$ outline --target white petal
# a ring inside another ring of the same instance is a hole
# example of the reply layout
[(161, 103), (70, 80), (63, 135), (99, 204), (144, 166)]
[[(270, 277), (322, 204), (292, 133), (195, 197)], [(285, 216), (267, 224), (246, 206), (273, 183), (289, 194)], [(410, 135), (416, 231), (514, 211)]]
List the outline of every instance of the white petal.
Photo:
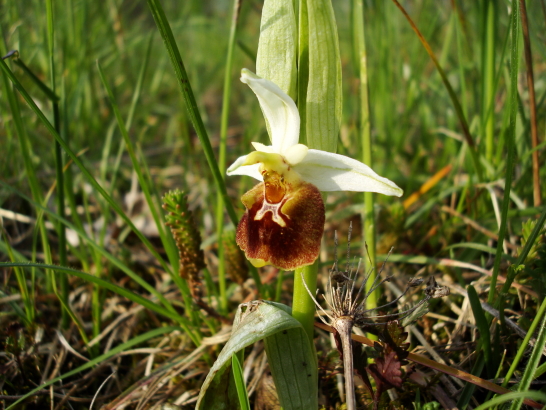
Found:
[(375, 192), (387, 195), (400, 196), (404, 193), (396, 184), (389, 180), (376, 174), (370, 167), (358, 161), (348, 157), (319, 150), (310, 149), (303, 161), (294, 167), (304, 180), (313, 184), (321, 191), (342, 191)]
[(260, 163), (258, 163), (251, 165), (243, 165), (246, 161), (247, 155), (238, 158), (227, 170), (227, 176), (236, 175), (246, 175), (254, 178), (260, 181), (263, 181), (263, 178), (259, 170)]
[(251, 142), (256, 151), (259, 151), (267, 153), (277, 153), (275, 150), (273, 146), (267, 146), (261, 143), (257, 142)]
[(275, 84), (268, 80), (259, 77), (247, 69), (242, 69), (241, 81), (249, 85), (258, 98), (261, 108), (270, 126), (272, 145), (277, 153), (282, 154), (290, 147), (297, 144), (299, 139), (300, 119), (298, 110), (293, 100)]
[(294, 166), (302, 161), (308, 153), (309, 149), (306, 145), (302, 144), (296, 144), (288, 149), (284, 154), (284, 158), (287, 160), (290, 165)]

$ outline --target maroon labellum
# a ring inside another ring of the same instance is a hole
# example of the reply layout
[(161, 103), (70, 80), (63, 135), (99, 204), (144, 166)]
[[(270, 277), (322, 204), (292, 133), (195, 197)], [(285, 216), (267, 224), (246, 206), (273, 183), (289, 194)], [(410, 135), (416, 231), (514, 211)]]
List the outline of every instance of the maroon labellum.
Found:
[(243, 195), (242, 201), (247, 209), (237, 228), (236, 241), (252, 264), (259, 267), (269, 264), (285, 270), (291, 270), (311, 264), (318, 258), (325, 219), (325, 209), (320, 192), (315, 186), (300, 179), (293, 179), (286, 181), (284, 177), (273, 171), (263, 172), (264, 181)]

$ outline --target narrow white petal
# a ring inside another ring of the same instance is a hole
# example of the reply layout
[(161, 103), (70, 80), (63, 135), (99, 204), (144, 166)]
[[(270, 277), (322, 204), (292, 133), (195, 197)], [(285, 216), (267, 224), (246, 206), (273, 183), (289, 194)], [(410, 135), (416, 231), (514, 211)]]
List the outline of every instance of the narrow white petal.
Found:
[(302, 161), (306, 156), (309, 149), (306, 145), (302, 144), (296, 144), (284, 152), (284, 157), (290, 165), (294, 166)]
[(256, 151), (259, 151), (267, 153), (277, 153), (274, 148), (273, 146), (267, 146), (261, 143), (257, 142), (251, 142), (251, 143)]
[(282, 154), (290, 147), (297, 144), (299, 139), (300, 119), (298, 110), (293, 100), (275, 84), (268, 80), (259, 77), (247, 69), (242, 69), (241, 81), (249, 85), (258, 98), (261, 107), (270, 127), (272, 144), (276, 152)]
[(320, 191), (342, 191), (375, 192), (387, 195), (400, 196), (404, 193), (395, 183), (377, 174), (368, 166), (354, 159), (341, 155), (318, 150), (310, 149), (304, 159), (298, 164), (294, 168), (302, 177), (306, 181), (311, 183), (317, 187)]
[(260, 164), (258, 163), (251, 165), (243, 165), (246, 161), (248, 155), (246, 155), (238, 158), (227, 170), (227, 176), (236, 175), (246, 175), (254, 178), (260, 181), (263, 181), (262, 175), (259, 171)]

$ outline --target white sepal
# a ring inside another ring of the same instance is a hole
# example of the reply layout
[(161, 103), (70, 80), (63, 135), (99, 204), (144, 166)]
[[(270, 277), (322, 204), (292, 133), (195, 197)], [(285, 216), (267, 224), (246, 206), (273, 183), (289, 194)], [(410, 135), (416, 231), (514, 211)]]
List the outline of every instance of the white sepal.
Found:
[(378, 175), (368, 166), (354, 159), (341, 155), (318, 150), (310, 149), (304, 159), (298, 164), (294, 168), (301, 176), (304, 180), (313, 184), (321, 191), (346, 191), (373, 192), (400, 197), (404, 191), (391, 181)]
[(294, 145), (298, 144), (300, 125), (300, 119), (298, 110), (293, 100), (275, 84), (268, 80), (259, 77), (247, 69), (243, 69), (241, 75), (241, 81), (250, 86), (258, 98), (261, 107), (270, 127), (272, 145), (277, 153), (283, 153)]
[(260, 165), (259, 163), (251, 165), (242, 165), (246, 162), (248, 155), (239, 157), (228, 169), (227, 172), (227, 176), (236, 175), (246, 175), (256, 179), (263, 182), (263, 178), (259, 170)]

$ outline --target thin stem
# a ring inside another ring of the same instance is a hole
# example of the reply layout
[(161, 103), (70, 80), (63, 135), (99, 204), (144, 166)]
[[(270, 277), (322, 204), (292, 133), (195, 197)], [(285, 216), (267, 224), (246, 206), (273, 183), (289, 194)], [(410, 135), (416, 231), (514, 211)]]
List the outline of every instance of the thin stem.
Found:
[[(358, 65), (360, 82), (360, 128), (363, 152), (362, 159), (365, 164), (373, 168), (372, 159), (372, 153), (370, 115), (368, 83), (367, 57), (365, 37), (363, 7), (362, 0), (353, 0), (353, 34), (356, 47)], [(376, 229), (374, 213), (374, 194), (371, 192), (364, 192), (364, 246), (369, 258), (365, 260), (365, 269), (371, 272), (371, 282), (367, 282), (366, 288), (367, 292), (375, 279), (376, 253)], [(366, 300), (367, 308), (374, 308), (377, 304), (378, 292), (373, 292)]]
[(233, 224), (237, 225), (238, 219), (232, 204), (230, 201), (222, 175), (213, 152), (209, 137), (202, 120), (180, 53), (175, 41), (172, 31), (159, 0), (148, 0), (148, 4), (168, 52), (172, 66), (175, 72), (188, 112), (190, 118), (201, 144), (210, 169), (213, 175), (217, 188), (222, 195), (227, 212)]
[[(63, 156), (60, 144), (55, 139), (54, 143), (55, 151), (55, 164), (57, 184), (56, 186), (57, 196), (57, 211), (60, 217), (64, 219), (65, 213), (64, 186), (63, 165)], [(54, 54), (54, 33), (53, 10), (52, 0), (47, 0), (46, 5), (49, 54), (49, 64), (51, 88), (54, 94), (56, 90)], [(59, 263), (64, 266), (67, 266), (66, 238), (66, 232), (63, 224), (57, 224), (59, 244), (58, 242)], [(68, 306), (69, 285), (67, 276), (63, 275), (60, 278), (60, 287), (63, 306)], [(53, 104), (53, 124), (58, 134), (61, 135), (60, 126), (60, 114), (58, 100), (52, 100)], [(62, 308), (61, 317), (61, 327), (65, 329), (69, 326), (69, 316), (66, 310)]]
[(132, 221), (123, 211), (117, 202), (100, 186), (96, 180), (87, 169), (79, 158), (69, 147), (35, 103), (26, 90), (17, 79), (4, 61), (0, 58), (0, 68), (4, 72), (20, 93), (31, 109), (47, 129), (59, 143), (64, 150), (78, 167), (84, 175), (88, 181), (110, 205), (114, 210), (124, 221), (145, 245), (165, 270), (169, 273), (170, 269), (152, 245), (150, 241), (137, 229)]
[(401, 11), (408, 21), (432, 60), (447, 90), (453, 104), (463, 132), (466, 141), (469, 147), (474, 166), (480, 181), (483, 180), (481, 167), (473, 138), (470, 133), (468, 124), (460, 103), (448, 79), (446, 74), (437, 59), (432, 49), (411, 18), (402, 5), (396, 0), (392, 0)]
[(534, 79), (531, 48), (529, 34), (529, 28), (525, 0), (520, 0), (520, 7), (523, 38), (524, 52), (527, 69), (527, 79), (529, 95), (530, 121), (532, 150), (532, 164), (533, 186), (533, 194), (534, 206), (537, 207), (541, 205), (542, 198), (539, 172), (540, 168), (539, 159), (539, 151), (537, 147), (539, 143), (538, 137), (537, 114), (536, 101), (534, 85)]
[[(226, 152), (227, 130), (229, 115), (230, 102), (232, 79), (233, 58), (239, 12), (241, 4), (241, 0), (233, 0), (233, 14), (231, 24), (226, 61), (224, 80), (222, 107), (220, 130), (219, 157), (218, 166), (220, 170), (226, 169)], [(216, 212), (218, 255), (219, 259), (218, 270), (218, 278), (220, 294), (220, 307), (222, 312), (226, 314), (228, 302), (226, 294), (226, 284), (224, 256), (224, 252), (222, 244), (224, 213), (225, 206), (221, 194), (217, 195)]]
[(494, 120), (493, 111), (488, 108), (493, 105), (495, 94), (495, 31), (496, 13), (494, 0), (488, 0), (484, 6), (487, 9), (485, 15), (485, 28), (483, 38), (483, 53), (482, 74), (483, 94), (482, 111), (486, 150), (486, 160), (491, 161), (493, 157), (494, 147)]
[(512, 33), (512, 46), (510, 70), (511, 70), (510, 77), (511, 81), (510, 86), (510, 100), (509, 104), (510, 114), (510, 123), (506, 138), (507, 161), (505, 175), (505, 184), (501, 215), (501, 222), (499, 230), (499, 236), (488, 298), (488, 304), (494, 304), (497, 278), (499, 272), (500, 264), (503, 253), (503, 244), (507, 229), (508, 219), (508, 211), (510, 200), (510, 193), (513, 176), (513, 171), (515, 163), (515, 138), (518, 101), (517, 79), (519, 63), (519, 44), (518, 40), (520, 27), (518, 14), (520, 9), (517, 5), (517, 0), (513, 0), (512, 5), (512, 15), (511, 19)]
[(351, 333), (352, 335), (353, 319), (347, 316), (336, 319), (336, 320), (332, 325), (336, 330), (340, 337), (342, 345), (345, 386), (346, 404), (348, 410), (352, 410), (356, 409), (356, 403), (354, 387), (354, 378), (353, 355)]

